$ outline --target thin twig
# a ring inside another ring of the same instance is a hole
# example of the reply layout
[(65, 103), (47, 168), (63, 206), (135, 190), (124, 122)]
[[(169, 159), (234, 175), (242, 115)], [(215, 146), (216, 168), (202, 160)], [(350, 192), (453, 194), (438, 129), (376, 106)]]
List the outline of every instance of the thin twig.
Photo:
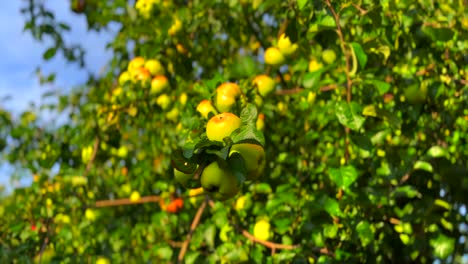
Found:
[(199, 208), (193, 220), (188, 233), (187, 236), (186, 240), (184, 241), (181, 249), (178, 256), (178, 263), (182, 263), (185, 255), (186, 253), (192, 237), (193, 233), (198, 225), (200, 221), (202, 215), (206, 207), (207, 201), (208, 198), (206, 198)]
[(140, 199), (133, 201), (127, 198), (122, 199), (110, 200), (106, 200), (96, 201), (95, 206), (96, 207), (107, 207), (124, 205), (139, 204), (152, 202), (157, 203), (162, 199), (158, 196), (144, 196), (146, 197), (141, 197)]
[[(330, 0), (325, 0), (325, 1), (329, 8), (335, 19), (337, 29), (336, 30), (338, 36), (340, 40), (341, 49), (345, 57), (345, 63), (346, 69), (345, 67), (346, 80), (347, 96), (346, 98), (348, 103), (350, 103), (352, 98), (352, 81), (350, 73), (351, 65), (351, 60), (349, 51), (346, 45), (340, 23), (340, 18), (331, 4)], [(345, 127), (346, 138), (345, 141), (345, 160), (347, 164), (349, 157), (349, 144), (350, 142), (349, 137), (350, 129), (347, 127)]]

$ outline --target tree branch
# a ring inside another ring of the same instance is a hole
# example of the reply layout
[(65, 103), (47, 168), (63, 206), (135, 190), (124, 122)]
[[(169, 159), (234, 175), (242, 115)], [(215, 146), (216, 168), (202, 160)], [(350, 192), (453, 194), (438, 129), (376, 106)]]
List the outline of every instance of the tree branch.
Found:
[(178, 263), (182, 263), (183, 260), (186, 253), (192, 237), (192, 235), (199, 223), (202, 215), (206, 207), (207, 201), (208, 198), (206, 198), (199, 208), (193, 220), (188, 233), (187, 236), (186, 240), (183, 242), (182, 247), (179, 253), (178, 258)]

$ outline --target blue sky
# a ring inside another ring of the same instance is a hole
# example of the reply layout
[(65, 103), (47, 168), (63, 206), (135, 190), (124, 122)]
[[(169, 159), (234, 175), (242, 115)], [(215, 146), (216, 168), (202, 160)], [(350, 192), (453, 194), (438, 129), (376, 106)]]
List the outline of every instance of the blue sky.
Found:
[[(65, 93), (72, 87), (84, 83), (89, 71), (97, 74), (102, 71), (111, 57), (111, 53), (105, 50), (105, 44), (114, 36), (112, 32), (88, 32), (85, 17), (74, 14), (70, 10), (70, 1), (58, 0), (45, 1), (54, 12), (58, 20), (68, 23), (72, 26), (72, 31), (64, 37), (68, 43), (81, 43), (87, 52), (86, 57), (87, 69), (80, 69), (78, 65), (68, 63), (58, 54), (51, 60), (45, 63), (42, 59), (42, 54), (49, 46), (50, 42), (40, 43), (36, 41), (31, 37), (29, 32), (23, 32), (24, 23), (25, 19), (20, 12), (20, 8), (25, 5), (27, 1), (3, 1), (0, 11), (0, 54), (1, 58), (0, 63), (0, 107), (12, 111), (15, 115), (28, 108), (30, 103), (41, 104), (41, 94), (52, 89)], [(57, 74), (56, 80), (52, 85), (40, 86), (35, 70), (39, 65), (45, 75), (54, 72)], [(10, 185), (9, 178), (14, 169), (10, 167), (0, 163), (0, 185)], [(8, 101), (1, 101), (7, 95), (11, 97)]]

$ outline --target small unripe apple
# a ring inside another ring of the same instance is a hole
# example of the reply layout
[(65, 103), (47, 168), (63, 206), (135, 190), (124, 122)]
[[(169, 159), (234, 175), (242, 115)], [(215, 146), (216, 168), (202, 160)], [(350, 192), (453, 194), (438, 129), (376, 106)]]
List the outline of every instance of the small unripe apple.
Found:
[(163, 94), (157, 97), (156, 102), (163, 110), (166, 110), (170, 105), (171, 101), (170, 97), (166, 94)]
[(130, 72), (135, 69), (144, 67), (145, 63), (145, 61), (143, 57), (136, 57), (130, 61), (128, 65), (128, 71)]
[(236, 176), (232, 172), (223, 161), (215, 161), (205, 167), (202, 173), (201, 178), (201, 184), (204, 190), (209, 193), (209, 195), (216, 199), (224, 201), (235, 196), (239, 191), (239, 187)]
[(181, 94), (179, 98), (179, 100), (182, 106), (185, 106), (187, 102), (188, 98), (188, 96), (185, 92)]
[(264, 60), (266, 64), (273, 65), (280, 65), (284, 63), (285, 59), (283, 55), (278, 48), (274, 47), (269, 47), (265, 52), (264, 56)]
[(158, 94), (160, 93), (169, 87), (169, 82), (166, 76), (162, 75), (158, 75), (153, 78), (151, 82), (151, 94)]
[(207, 136), (209, 140), (222, 142), (225, 137), (229, 137), (234, 130), (238, 129), (241, 125), (241, 119), (237, 116), (235, 114), (226, 112), (228, 113), (222, 113), (215, 116), (210, 119), (207, 124), (206, 131)]
[(215, 115), (218, 113), (212, 104), (211, 101), (205, 99), (200, 102), (196, 109), (203, 117), (208, 118), (208, 116), (210, 112), (214, 114)]
[(236, 144), (232, 146), (229, 155), (231, 155), (234, 153), (238, 153), (244, 158), (245, 166), (247, 171), (247, 175), (246, 180), (252, 180), (256, 179), (263, 174), (265, 167), (266, 163), (265, 156), (265, 152), (263, 147), (259, 145), (247, 143), (242, 143), (240, 144)]
[(176, 107), (175, 107), (170, 110), (170, 111), (166, 113), (166, 117), (167, 119), (175, 122), (176, 121), (177, 121), (179, 114), (179, 109)]
[(217, 93), (216, 96), (215, 100), (217, 109), (221, 112), (227, 112), (231, 111), (232, 107), (235, 105), (236, 101), (235, 97), (230, 96), (230, 95), (219, 93)]
[(227, 95), (231, 97), (237, 98), (241, 93), (240, 87), (235, 83), (234, 83), (226, 82), (228, 83), (224, 83), (219, 86), (218, 86), (216, 90), (218, 94), (222, 94)]
[(271, 93), (274, 90), (275, 86), (275, 81), (270, 77), (266, 75), (262, 74), (255, 77), (253, 81), (252, 81), (255, 87), (256, 86), (260, 95), (264, 97)]
[(324, 52), (323, 50), (321, 57), (322, 55), (322, 60), (327, 64), (333, 64), (331, 63), (335, 62), (337, 56), (334, 50), (325, 50)]
[(153, 76), (160, 75), (164, 75), (165, 71), (163, 66), (160, 62), (159, 60), (151, 59), (146, 62), (144, 66)]
[(297, 50), (298, 46), (297, 44), (292, 44), (289, 37), (287, 36), (283, 33), (280, 37), (278, 41), (278, 48), (283, 55), (285, 56), (289, 56), (291, 55)]

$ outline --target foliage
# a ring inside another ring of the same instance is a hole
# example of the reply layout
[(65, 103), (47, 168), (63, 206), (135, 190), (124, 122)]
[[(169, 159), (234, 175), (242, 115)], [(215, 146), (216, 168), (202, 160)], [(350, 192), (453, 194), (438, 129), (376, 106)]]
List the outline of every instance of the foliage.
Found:
[[(0, 207), (0, 262), (111, 262), (184, 262), (329, 263), (431, 263), (435, 260), (459, 262), (466, 251), (468, 148), (468, 12), (463, 1), (322, 1), (288, 0), (173, 1), (159, 0), (118, 1), (72, 0), (73, 11), (86, 17), (90, 30), (104, 30), (109, 24), (120, 25), (120, 31), (108, 45), (114, 56), (108, 65), (110, 70), (98, 78), (91, 76), (88, 82), (65, 96), (57, 94), (59, 103), (41, 106), (69, 117), (63, 124), (48, 125), (35, 110), (27, 111), (17, 117), (0, 108), (0, 147), (2, 159), (33, 176), (33, 184), (4, 196)], [(226, 158), (232, 139), (222, 146), (207, 140), (203, 134), (207, 121), (195, 109), (203, 99), (215, 99), (216, 86), (227, 81), (239, 83), (242, 93), (233, 110), (250, 124), (233, 136), (234, 141), (250, 140), (265, 147), (267, 164), (264, 174), (256, 181), (244, 181), (240, 195), (223, 202), (197, 196), (174, 180), (171, 159), (198, 157), (197, 164), (208, 154)], [(25, 3), (26, 28), (40, 40), (49, 34), (55, 45), (43, 53), (46, 60), (63, 53), (68, 60), (84, 64), (80, 46), (67, 46), (60, 35), (70, 26), (56, 21), (40, 0)], [(160, 60), (170, 85), (164, 92), (151, 93), (150, 84), (144, 73), (119, 80), (134, 57)], [(262, 97), (251, 82), (259, 74), (266, 74), (276, 80), (274, 93)], [(264, 64), (264, 50), (280, 45), (280, 49), (287, 49), (281, 66)], [(263, 234), (269, 241), (258, 240), (253, 234), (256, 223), (262, 223)], [(180, 197), (186, 202), (168, 211), (169, 203)], [(258, 125), (257, 113), (262, 113), (263, 133)]]

